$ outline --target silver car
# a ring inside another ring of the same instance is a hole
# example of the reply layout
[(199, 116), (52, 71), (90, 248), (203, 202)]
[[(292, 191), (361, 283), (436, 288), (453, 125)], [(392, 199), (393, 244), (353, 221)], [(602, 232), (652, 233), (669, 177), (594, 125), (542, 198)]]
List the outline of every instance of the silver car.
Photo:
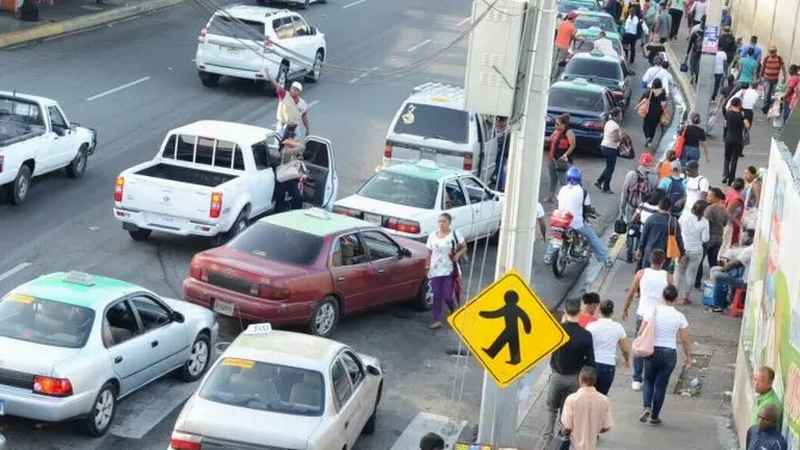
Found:
[(210, 362), (218, 328), (211, 311), (182, 301), (162, 298), (146, 289), (123, 281), (74, 272), (45, 275), (19, 286), (0, 299), (0, 414), (51, 422), (79, 419), (87, 433), (93, 436), (103, 435), (111, 425), (118, 400), (166, 374), (176, 370), (185, 381), (194, 381), (202, 377)]

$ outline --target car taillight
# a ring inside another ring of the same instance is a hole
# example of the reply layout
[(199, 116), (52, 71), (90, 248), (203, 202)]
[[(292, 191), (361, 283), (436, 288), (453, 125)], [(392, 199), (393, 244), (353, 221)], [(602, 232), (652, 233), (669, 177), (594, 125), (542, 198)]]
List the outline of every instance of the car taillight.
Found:
[(357, 218), (361, 216), (361, 212), (359, 211), (344, 207), (340, 206), (334, 206), (333, 211), (334, 213), (348, 216)]
[(387, 158), (391, 158), (392, 156), (393, 149), (391, 145), (388, 143), (385, 144), (384, 153), (384, 157)]
[(463, 170), (467, 171), (471, 171), (473, 166), (473, 162), (472, 155), (465, 155), (463, 161)]
[(273, 300), (281, 300), (288, 299), (291, 294), (291, 290), (284, 284), (274, 282), (270, 284), (262, 284), (257, 286), (257, 292), (253, 292), (256, 290), (256, 286), (251, 287), (251, 294), (256, 295), (261, 298)]
[(33, 391), (40, 394), (58, 397), (66, 397), (72, 395), (73, 391), (71, 383), (68, 379), (53, 378), (44, 376), (35, 376), (33, 380)]
[(175, 450), (202, 450), (202, 437), (197, 435), (175, 431), (172, 434), (170, 441), (170, 449)]
[(206, 282), (208, 281), (207, 271), (202, 267), (199, 264), (193, 263), (190, 266), (190, 277), (199, 280)]
[(205, 43), (207, 42), (207, 38), (208, 32), (207, 28), (203, 28), (200, 32), (198, 39), (199, 42)]
[(220, 192), (215, 192), (211, 194), (211, 198), (209, 214), (210, 218), (219, 218), (222, 212), (222, 208), (223, 194)]
[(583, 123), (583, 127), (597, 130), (601, 130), (604, 128), (604, 124), (602, 122), (596, 121), (587, 121)]
[(125, 183), (124, 177), (119, 176), (121, 177), (117, 177), (115, 184), (114, 194), (114, 198), (115, 202), (121, 202), (123, 198), (124, 181)]
[(420, 233), (420, 225), (418, 222), (395, 218), (389, 218), (386, 223), (386, 227), (397, 231), (412, 234), (416, 234)]

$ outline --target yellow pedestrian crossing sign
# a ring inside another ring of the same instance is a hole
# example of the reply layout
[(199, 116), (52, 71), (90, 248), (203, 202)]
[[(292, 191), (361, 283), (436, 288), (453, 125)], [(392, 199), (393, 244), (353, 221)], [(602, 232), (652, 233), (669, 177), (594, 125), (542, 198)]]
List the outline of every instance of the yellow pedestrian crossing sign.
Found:
[(473, 354), (501, 387), (507, 387), (531, 368), (540, 360), (568, 342), (569, 337), (547, 308), (516, 271), (511, 271), (488, 287), (476, 297), (449, 316), (447, 320)]

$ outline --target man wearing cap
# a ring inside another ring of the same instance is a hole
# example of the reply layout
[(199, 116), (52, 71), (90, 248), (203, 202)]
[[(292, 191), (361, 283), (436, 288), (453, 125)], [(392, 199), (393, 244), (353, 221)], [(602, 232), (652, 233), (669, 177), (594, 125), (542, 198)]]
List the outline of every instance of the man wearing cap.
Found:
[(621, 212), (626, 223), (630, 223), (636, 209), (658, 185), (658, 178), (653, 170), (654, 164), (654, 159), (651, 153), (643, 152), (639, 159), (639, 165), (636, 169), (629, 170), (624, 179), (621, 196)]
[(762, 112), (766, 115), (772, 103), (774, 90), (780, 79), (781, 74), (785, 80), (787, 77), (786, 67), (782, 58), (778, 53), (776, 45), (770, 45), (767, 56), (762, 61), (760, 74), (761, 78), (766, 84), (766, 92), (763, 103)]
[(274, 80), (269, 78), (275, 90), (278, 101), (277, 115), (277, 127), (280, 131), (281, 135), (284, 139), (295, 138), (297, 126), (302, 122), (307, 136), (310, 132), (307, 110), (308, 108), (306, 102), (299, 96), (303, 89), (302, 84), (296, 81), (292, 83), (287, 96), (287, 90)]
[(554, 58), (551, 77), (558, 71), (558, 63), (566, 59), (569, 49), (574, 41), (577, 29), (576, 30), (575, 20), (577, 15), (574, 11), (570, 11), (561, 22), (558, 26), (555, 42), (556, 51), (554, 53)]

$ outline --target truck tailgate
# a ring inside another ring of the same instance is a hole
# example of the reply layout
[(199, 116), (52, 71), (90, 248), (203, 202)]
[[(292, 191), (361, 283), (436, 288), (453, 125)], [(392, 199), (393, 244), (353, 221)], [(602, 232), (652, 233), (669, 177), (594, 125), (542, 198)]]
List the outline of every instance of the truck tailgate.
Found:
[(165, 218), (147, 218), (153, 222), (167, 227), (171, 223), (160, 223), (165, 220), (169, 221), (169, 217), (203, 221), (208, 221), (211, 195), (213, 189), (209, 187), (131, 174), (126, 176), (123, 194), (122, 208), (169, 216)]

